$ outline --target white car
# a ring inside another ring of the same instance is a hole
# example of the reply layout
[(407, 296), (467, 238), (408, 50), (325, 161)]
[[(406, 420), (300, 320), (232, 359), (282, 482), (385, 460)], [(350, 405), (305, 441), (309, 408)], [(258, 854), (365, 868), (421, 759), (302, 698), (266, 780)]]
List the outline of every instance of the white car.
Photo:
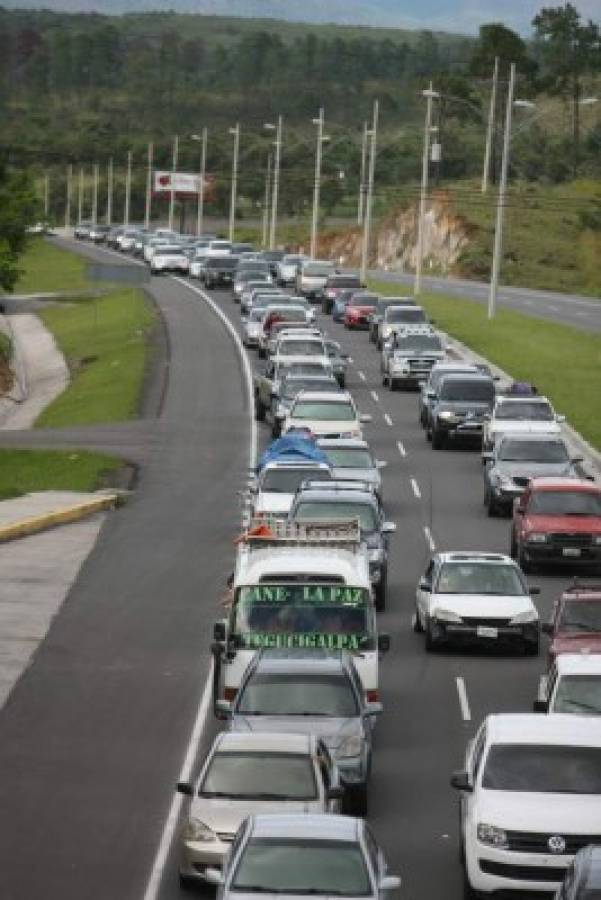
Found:
[(583, 715), (601, 715), (601, 654), (577, 653), (563, 653), (557, 655), (549, 670), (540, 678), (538, 699), (534, 702), (534, 710), (538, 712), (561, 713), (569, 713)]
[(306, 429), (317, 437), (326, 437), (338, 438), (342, 437), (363, 438), (361, 424), (371, 422), (371, 415), (363, 415), (358, 412), (351, 394), (347, 392), (320, 393), (305, 391), (298, 394), (283, 424), (282, 433), (295, 429)]
[(207, 256), (227, 256), (231, 254), (232, 244), (229, 240), (216, 239), (209, 242), (207, 250)]
[(251, 732), (226, 732), (217, 735), (196, 783), (179, 782), (178, 792), (189, 798), (186, 808), (180, 848), (180, 876), (183, 881), (202, 881), (207, 867), (221, 868), (239, 827), (247, 816), (259, 813), (336, 813), (340, 811), (343, 790), (337, 766), (323, 740), (309, 735)]
[(539, 614), (530, 596), (539, 592), (539, 588), (529, 588), (519, 567), (510, 557), (498, 553), (476, 552), (443, 552), (433, 556), (417, 586), (414, 620), (414, 631), (425, 632), (425, 647), (429, 651), (454, 642), (477, 642), (486, 646), (494, 646), (506, 642), (516, 643), (528, 653), (537, 654), (539, 649), (540, 629)]
[(533, 396), (498, 396), (489, 419), (484, 423), (483, 432), (483, 446), (485, 450), (491, 450), (499, 436), (506, 433), (519, 434), (561, 434), (561, 423), (565, 421), (565, 416), (557, 415), (548, 399), (542, 396)]
[(188, 274), (189, 270), (189, 260), (180, 245), (169, 245), (155, 248), (150, 264), (150, 269), (152, 274), (158, 274), (164, 272), (177, 272), (181, 274)]
[(260, 518), (287, 518), (296, 492), (302, 482), (308, 479), (315, 481), (332, 480), (331, 468), (325, 463), (307, 461), (303, 462), (299, 460), (294, 462), (274, 461), (266, 465), (259, 475), (255, 487), (251, 494), (251, 517), (255, 519)]
[(307, 257), (301, 254), (290, 254), (283, 257), (284, 258), (276, 263), (276, 279), (279, 285), (288, 285), (295, 284), (300, 266), (307, 260)]
[(466, 889), (464, 896), (492, 896), (494, 892), (519, 891), (550, 893), (558, 888), (576, 852), (583, 846), (601, 841), (601, 718), (560, 714), (543, 716), (531, 713), (492, 715), (487, 717), (467, 747), (464, 768), (453, 774), (450, 784), (460, 792), (460, 848), (465, 869)]

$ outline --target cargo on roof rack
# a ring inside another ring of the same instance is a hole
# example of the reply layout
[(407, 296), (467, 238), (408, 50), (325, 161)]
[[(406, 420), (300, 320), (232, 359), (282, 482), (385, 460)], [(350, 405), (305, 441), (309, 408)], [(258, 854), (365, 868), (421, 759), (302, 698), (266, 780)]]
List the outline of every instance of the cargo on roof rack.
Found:
[(261, 518), (251, 521), (248, 529), (237, 539), (237, 543), (257, 548), (272, 546), (296, 544), (300, 545), (313, 544), (328, 546), (341, 546), (356, 545), (361, 542), (361, 534), (358, 519), (333, 519), (297, 522), (290, 522), (275, 518)]

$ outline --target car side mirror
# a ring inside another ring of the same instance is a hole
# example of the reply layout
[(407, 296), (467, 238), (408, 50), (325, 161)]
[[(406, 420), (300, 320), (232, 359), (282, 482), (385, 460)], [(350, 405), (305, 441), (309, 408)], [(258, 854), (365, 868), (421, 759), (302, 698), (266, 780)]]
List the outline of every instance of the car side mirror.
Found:
[(194, 796), (194, 789), (193, 785), (188, 782), (181, 781), (177, 783), (176, 789), (178, 793), (187, 796)]
[(378, 634), (378, 642), (377, 640), (378, 648), (378, 652), (383, 654), (389, 652), (391, 644), (390, 635), (386, 633)]
[(422, 577), (419, 581), (418, 585), (419, 589), (428, 593), (431, 593), (431, 584), (426, 577)]
[(377, 469), (381, 469), (385, 468), (388, 464), (389, 463), (385, 460), (376, 460), (376, 461), (375, 465)]
[(226, 634), (227, 630), (226, 623), (223, 619), (219, 621), (214, 623), (213, 632), (213, 636), (215, 641), (224, 643), (226, 639)]
[(425, 392), (427, 398), (429, 399), (433, 399), (436, 397), (436, 393), (433, 390), (429, 389)]
[(396, 531), (397, 528), (396, 523), (389, 521), (385, 521), (382, 526), (382, 533), (385, 534), (397, 532)]
[(214, 707), (215, 715), (218, 719), (223, 720), (230, 718), (232, 713), (232, 705), (230, 701), (222, 700), (217, 700)]
[(210, 884), (217, 886), (223, 885), (224, 880), (223, 875), (221, 871), (215, 868), (210, 867), (205, 869), (204, 876), (205, 880)]
[(552, 635), (553, 633), (553, 623), (549, 622), (544, 622), (541, 626), (541, 630), (544, 634), (548, 635)]
[(492, 461), (494, 457), (492, 452), (488, 451), (481, 453), (482, 463), (485, 464), (486, 462), (490, 462)]
[(371, 414), (360, 414), (359, 419), (360, 423), (362, 424), (366, 424), (372, 422), (372, 418)]
[(398, 876), (390, 875), (386, 875), (381, 878), (379, 882), (378, 887), (380, 891), (385, 891), (396, 890), (401, 887), (401, 878)]
[(564, 423), (566, 420), (566, 416), (562, 414), (559, 414), (555, 416), (557, 424), (558, 423)]
[(585, 458), (578, 456), (576, 457), (571, 458), (571, 463), (576, 464), (583, 463)]
[(472, 792), (473, 788), (470, 777), (467, 771), (463, 770), (453, 772), (450, 781), (452, 787), (458, 790), (468, 792)]
[(516, 498), (514, 502), (514, 512), (518, 515), (523, 515), (525, 511), (525, 505), (522, 498)]
[(381, 715), (383, 711), (383, 704), (380, 702), (372, 702), (367, 704), (364, 713), (364, 717), (369, 717)]
[(536, 595), (540, 595), (541, 591), (540, 587), (536, 586), (530, 586), (528, 590), (530, 595), (534, 596)]
[(342, 800), (345, 795), (344, 789), (340, 786), (332, 786), (327, 790), (326, 795), (327, 800)]
[(533, 711), (539, 713), (547, 713), (549, 708), (548, 701), (539, 699), (538, 699), (533, 702)]

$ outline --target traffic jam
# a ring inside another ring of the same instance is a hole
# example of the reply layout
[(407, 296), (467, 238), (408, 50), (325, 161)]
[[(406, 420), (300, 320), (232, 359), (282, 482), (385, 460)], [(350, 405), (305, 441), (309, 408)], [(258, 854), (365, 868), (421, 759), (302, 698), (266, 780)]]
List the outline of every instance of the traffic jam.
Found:
[[(450, 666), (458, 659), (539, 657), (540, 680), (529, 712), (496, 711), (471, 724), (462, 767), (446, 774), (457, 800), (459, 860), (466, 899), (505, 891), (595, 898), (600, 894), (592, 847), (601, 840), (601, 489), (567, 435), (563, 417), (532, 383), (506, 380), (443, 335), (414, 297), (381, 295), (332, 262), (210, 237), (196, 238), (132, 228), (98, 232), (84, 226), (77, 235), (144, 259), (152, 274), (175, 273), (197, 279), (229, 316), (239, 307), (239, 335), (252, 364), (254, 409), (260, 452), (241, 493), (240, 531), (234, 543), (232, 570), (213, 633), (213, 711), (220, 728), (195, 780), (177, 785), (185, 800), (178, 852), (181, 886), (215, 886), (219, 894), (378, 897), (400, 889), (402, 872), (392, 872), (368, 822), (371, 778), (378, 765), (376, 735), (389, 713), (382, 684), (387, 655), (399, 635), (381, 627), (382, 616), (401, 601), (389, 587), (394, 535), (401, 523), (388, 513), (391, 485), (380, 449), (368, 439), (385, 392), (398, 393), (422, 431), (421, 455), (430, 454), (432, 468), (443, 473), (448, 458), (459, 457), (471, 484), (480, 482), (484, 520), (505, 519), (506, 550), (437, 549), (430, 518), (424, 523), (425, 565), (407, 603), (416, 642)], [(552, 583), (552, 614), (539, 612), (534, 574)], [(360, 351), (381, 383), (381, 392), (364, 390), (365, 374), (352, 357)], [(379, 415), (401, 458), (407, 454), (402, 435), (387, 412)], [(468, 707), (462, 679), (457, 679), (462, 712)], [(411, 480), (414, 497), (424, 489)]]

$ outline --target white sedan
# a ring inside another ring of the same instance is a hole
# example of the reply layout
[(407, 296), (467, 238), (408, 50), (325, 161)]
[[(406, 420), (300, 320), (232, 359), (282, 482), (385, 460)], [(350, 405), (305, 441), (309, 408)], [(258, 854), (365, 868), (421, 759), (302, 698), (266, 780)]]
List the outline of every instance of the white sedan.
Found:
[(150, 269), (152, 274), (158, 274), (164, 272), (177, 272), (181, 274), (188, 274), (189, 270), (189, 259), (183, 251), (182, 247), (178, 245), (166, 245), (155, 250), (150, 263)]

